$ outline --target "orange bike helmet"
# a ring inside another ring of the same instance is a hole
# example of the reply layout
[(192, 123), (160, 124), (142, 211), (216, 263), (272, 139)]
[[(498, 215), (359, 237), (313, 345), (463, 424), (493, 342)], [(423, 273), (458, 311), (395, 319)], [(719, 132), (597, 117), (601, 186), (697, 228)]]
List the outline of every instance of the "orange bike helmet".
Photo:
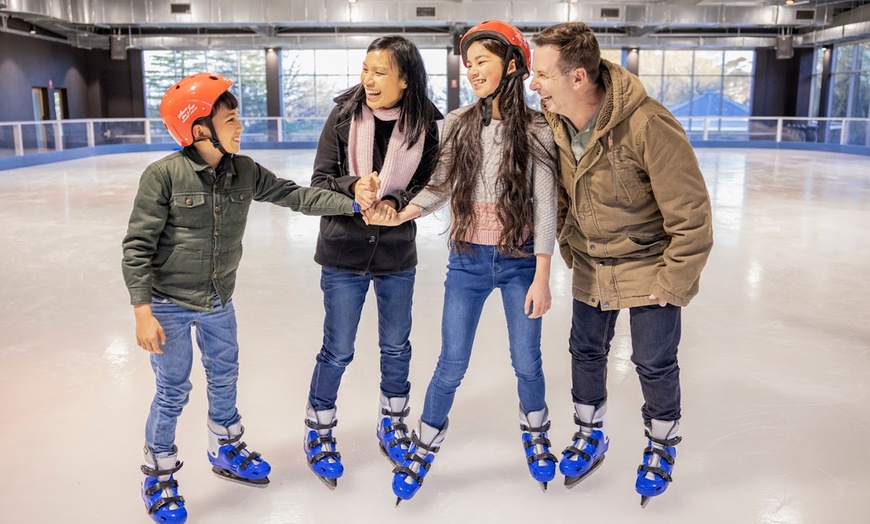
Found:
[[(498, 20), (489, 20), (480, 23), (468, 30), (460, 41), (460, 46), (463, 65), (467, 66), (467, 50), (473, 41), (483, 38), (492, 38), (501, 41), (507, 45), (511, 51), (515, 50), (520, 52), (525, 63), (516, 63), (518, 74), (522, 74), (524, 79), (528, 77), (531, 60), (530, 45), (522, 32), (512, 25)], [(509, 60), (505, 60), (506, 67)]]
[(192, 125), (197, 119), (210, 116), (215, 102), (234, 83), (219, 75), (207, 73), (198, 73), (187, 77), (179, 81), (168, 90), (162, 100), (160, 108), (161, 118), (167, 130), (177, 143), (184, 147), (193, 144)]

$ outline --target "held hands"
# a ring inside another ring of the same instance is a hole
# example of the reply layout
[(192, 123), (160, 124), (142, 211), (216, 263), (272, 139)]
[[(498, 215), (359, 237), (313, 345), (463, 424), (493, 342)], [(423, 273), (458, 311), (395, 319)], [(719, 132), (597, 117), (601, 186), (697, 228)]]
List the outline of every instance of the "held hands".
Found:
[(141, 348), (151, 353), (162, 354), (163, 352), (160, 346), (165, 345), (166, 337), (162, 327), (152, 313), (150, 304), (134, 306), (134, 313), (136, 321), (136, 335), (137, 345)]
[(377, 193), (380, 186), (380, 180), (376, 171), (370, 174), (360, 177), (358, 181), (354, 184), (354, 191), (355, 199), (361, 210), (365, 211), (377, 202)]
[(392, 226), (400, 225), (402, 221), (391, 202), (385, 201), (380, 201), (373, 206), (363, 211), (363, 219), (367, 225)]

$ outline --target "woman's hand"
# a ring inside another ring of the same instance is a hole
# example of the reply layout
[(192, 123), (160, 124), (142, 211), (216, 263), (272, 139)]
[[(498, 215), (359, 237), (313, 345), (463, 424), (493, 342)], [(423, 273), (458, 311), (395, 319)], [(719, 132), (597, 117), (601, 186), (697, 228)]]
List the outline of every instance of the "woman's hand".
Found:
[(362, 176), (353, 186), (355, 199), (361, 210), (368, 210), (377, 200), (377, 193), (380, 186), (380, 181), (377, 172), (373, 172), (368, 175)]

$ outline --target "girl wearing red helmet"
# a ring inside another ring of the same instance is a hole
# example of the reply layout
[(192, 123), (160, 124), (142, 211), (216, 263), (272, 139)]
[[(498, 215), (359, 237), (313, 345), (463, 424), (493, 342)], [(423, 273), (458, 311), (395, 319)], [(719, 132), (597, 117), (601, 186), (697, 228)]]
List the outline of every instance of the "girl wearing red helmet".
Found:
[[(556, 459), (549, 451), (549, 422), (540, 347), (542, 317), (550, 307), (549, 273), (556, 233), (556, 163), (553, 136), (542, 115), (526, 106), (523, 79), (528, 73), (530, 55), (528, 43), (519, 30), (503, 21), (486, 21), (470, 29), (459, 42), (469, 81), (479, 101), (450, 113), (445, 119), (442, 148), (431, 186), (423, 190), (389, 224), (396, 224), (433, 212), (450, 202), (451, 217), (449, 261), (445, 285), (441, 354), (428, 388), (418, 430), (412, 436), (413, 446), (402, 465), (394, 470), (393, 489), (399, 502), (415, 496), (445, 436), (454, 395), (468, 367), (477, 326), (487, 297), (496, 289), (500, 289), (508, 329), (510, 359), (517, 377), (522, 441), (529, 470), (543, 488), (554, 477)], [(386, 216), (370, 216), (370, 220), (386, 220)]]

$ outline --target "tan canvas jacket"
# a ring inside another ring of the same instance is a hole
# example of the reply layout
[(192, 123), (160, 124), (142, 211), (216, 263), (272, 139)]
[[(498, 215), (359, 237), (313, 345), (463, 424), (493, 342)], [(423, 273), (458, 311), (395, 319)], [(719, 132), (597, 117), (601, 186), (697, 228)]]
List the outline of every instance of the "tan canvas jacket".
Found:
[(545, 111), (559, 150), (561, 167), (558, 236), (561, 254), (573, 272), (572, 295), (576, 300), (608, 310), (650, 305), (649, 295), (653, 294), (676, 306), (686, 306), (698, 292), (700, 275), (712, 247), (712, 216), (708, 192), (694, 152), (680, 124), (663, 105), (648, 96), (640, 80), (620, 66), (602, 59), (600, 70), (606, 92), (595, 130), (579, 162), (575, 160), (570, 145), (570, 137), (559, 115)]

